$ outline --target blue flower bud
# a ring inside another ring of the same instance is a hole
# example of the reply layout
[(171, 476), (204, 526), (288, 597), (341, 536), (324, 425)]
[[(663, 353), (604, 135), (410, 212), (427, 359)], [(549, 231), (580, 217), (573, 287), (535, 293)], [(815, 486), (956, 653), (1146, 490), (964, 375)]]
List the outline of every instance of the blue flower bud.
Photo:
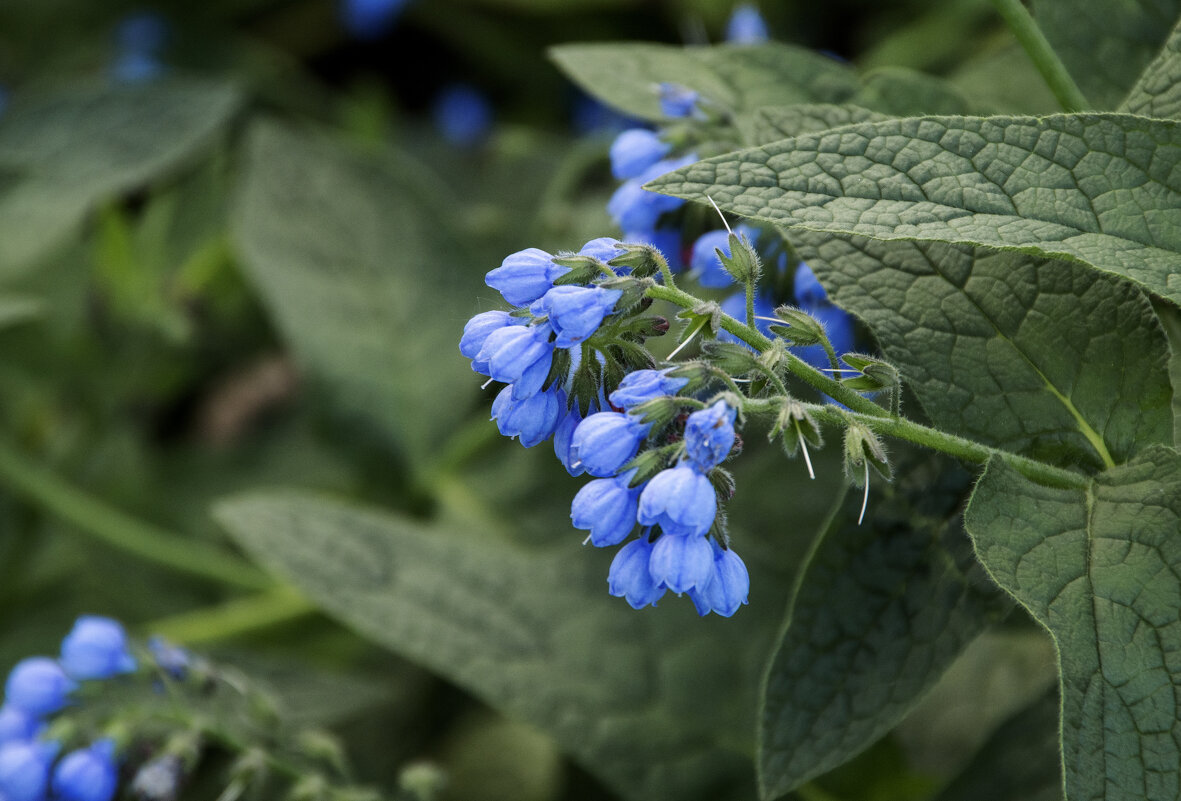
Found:
[(349, 33), (359, 39), (375, 39), (381, 36), (393, 23), (403, 8), (407, 4), (407, 0), (343, 0), (340, 10), (342, 24)]
[(614, 177), (621, 180), (637, 177), (650, 167), (662, 159), (671, 150), (671, 145), (661, 140), (657, 134), (647, 129), (633, 128), (622, 132), (615, 139), (610, 149), (610, 159)]
[(676, 467), (664, 470), (653, 477), (641, 493), (637, 520), (642, 525), (659, 525), (666, 534), (677, 536), (704, 536), (713, 524), (717, 511), (716, 494), (708, 478), (686, 462), (681, 462)]
[(77, 680), (105, 679), (121, 673), (133, 672), (136, 668), (136, 661), (128, 650), (126, 634), (121, 624), (110, 618), (95, 616), (82, 616), (76, 621), (72, 630), (64, 639), (62, 644), (60, 664), (70, 678)]
[(674, 377), (667, 375), (674, 368), (668, 368), (663, 370), (636, 370), (626, 375), (615, 391), (610, 394), (610, 401), (616, 407), (628, 410), (655, 398), (674, 395), (689, 382), (685, 377)]
[(168, 24), (160, 15), (149, 13), (128, 15), (117, 25), (115, 33), (117, 53), (111, 68), (112, 77), (119, 83), (141, 83), (157, 77), (165, 70), (159, 57), (168, 37)]
[(712, 611), (724, 617), (731, 617), (740, 606), (748, 602), (749, 586), (749, 574), (743, 561), (733, 550), (720, 547), (717, 542), (713, 542), (713, 574), (703, 589), (690, 591), (689, 595), (701, 617)]
[[(580, 465), (574, 465), (572, 455), (572, 444), (574, 433), (583, 418), (579, 405), (575, 402), (561, 419), (555, 431), (553, 440), (555, 455), (571, 476), (577, 476), (585, 473), (585, 468)], [(597, 412), (597, 405), (593, 401), (587, 415)], [(570, 353), (578, 353), (577, 348)]]
[[(693, 276), (704, 288), (726, 288), (735, 283), (734, 279), (724, 267), (716, 252), (719, 249), (727, 258), (731, 257), (728, 230), (719, 229), (702, 234), (694, 243), (691, 254), (690, 267)], [(735, 229), (735, 233), (744, 237), (753, 246), (758, 238), (758, 230), (740, 223)]]
[(47, 788), (51, 764), (59, 749), (59, 744), (55, 742), (17, 741), (0, 746), (0, 797), (8, 801), (43, 801)]
[(36, 716), (44, 716), (60, 710), (68, 703), (68, 695), (78, 686), (66, 674), (58, 662), (46, 657), (31, 657), (23, 660), (14, 666), (7, 679), (5, 689), (5, 703), (16, 707)]
[(536, 248), (529, 248), (509, 255), (502, 262), (501, 266), (487, 273), (486, 284), (490, 287), (498, 290), (507, 301), (514, 306), (526, 306), (544, 295), (553, 285), (554, 280), (568, 272), (569, 268), (555, 264), (551, 254)]
[(755, 44), (768, 40), (769, 34), (766, 23), (755, 5), (748, 3), (743, 3), (734, 10), (727, 26), (726, 33), (726, 41), (738, 44)]
[(630, 488), (628, 485), (636, 471), (628, 471), (612, 478), (604, 478), (593, 480), (580, 489), (572, 502), (571, 517), (574, 528), (589, 530), (591, 543), (598, 547), (617, 545), (625, 539), (635, 526), (640, 488)]
[(797, 305), (806, 311), (810, 311), (819, 306), (829, 302), (827, 294), (811, 269), (807, 264), (801, 263), (798, 267), (794, 277), (794, 293)]
[(487, 376), (489, 367), (486, 361), (478, 361), (477, 357), (488, 337), (495, 330), (514, 325), (524, 325), (529, 322), (527, 318), (513, 316), (504, 311), (496, 310), (477, 314), (466, 323), (459, 347), (462, 355), (473, 360), (472, 369)]
[(709, 408), (697, 411), (690, 415), (685, 425), (684, 438), (687, 457), (697, 469), (704, 472), (721, 463), (729, 454), (735, 440), (734, 423), (737, 412), (723, 401), (719, 400)]
[(699, 96), (697, 92), (679, 84), (665, 82), (660, 84), (658, 89), (661, 108), (664, 115), (669, 117), (678, 118), (688, 117), (694, 112)]
[(609, 592), (612, 596), (624, 598), (633, 608), (638, 609), (655, 604), (664, 594), (667, 589), (653, 580), (649, 567), (653, 546), (646, 535), (625, 545), (618, 551), (611, 564), (608, 576)]
[(53, 771), (52, 786), (56, 801), (112, 801), (117, 785), (117, 768), (114, 757), (115, 753), (114, 742), (109, 739), (101, 739), (87, 748), (73, 751), (62, 758)]
[(38, 717), (18, 707), (6, 703), (0, 710), (0, 746), (8, 742), (20, 740), (32, 740), (44, 726)]
[(706, 538), (698, 536), (676, 536), (666, 532), (655, 544), (650, 558), (649, 569), (654, 582), (667, 588), (677, 594), (703, 588), (713, 576), (713, 556), (710, 544)]
[(651, 166), (638, 177), (627, 180), (618, 188), (609, 201), (607, 207), (608, 212), (623, 231), (654, 229), (661, 215), (679, 208), (685, 203), (682, 199), (650, 192), (641, 188), (644, 184), (670, 172), (696, 162), (696, 155), (691, 154), (678, 159), (664, 159)]
[[(808, 310), (822, 325), (837, 356), (855, 350), (853, 317), (838, 307), (825, 303)], [(791, 352), (812, 366), (822, 370), (831, 367), (827, 354), (822, 345), (816, 344), (802, 347), (793, 348)]]
[(628, 243), (645, 244), (651, 245), (661, 252), (669, 266), (671, 271), (678, 272), (683, 268), (681, 233), (679, 229), (674, 227), (665, 227), (657, 229), (645, 229), (625, 230), (623, 240)]
[(489, 334), (473, 363), (487, 363), (489, 376), (497, 381), (514, 384), (513, 395), (515, 399), (520, 400), (539, 391), (550, 371), (554, 346), (548, 339), (552, 329), (547, 325), (534, 325), (526, 327), (510, 326), (496, 330)]
[(601, 237), (588, 241), (579, 251), (579, 255), (590, 256), (596, 258), (605, 263), (610, 261), (623, 253), (618, 247), (621, 241), (611, 237)]
[(565, 285), (552, 288), (538, 301), (529, 308), (535, 316), (546, 316), (556, 335), (554, 347), (569, 348), (593, 335), (601, 324), (604, 317), (613, 312), (615, 304), (623, 294), (621, 290), (607, 289), (595, 286), (587, 287)]
[(571, 456), (573, 463), (585, 469), (588, 474), (597, 477), (611, 477), (635, 456), (641, 442), (647, 437), (649, 426), (626, 414), (615, 412), (599, 412), (589, 416), (579, 424), (574, 433), (571, 446)]
[(492, 106), (485, 95), (473, 87), (463, 84), (456, 84), (442, 90), (434, 102), (433, 113), (435, 124), (444, 140), (459, 147), (472, 147), (484, 140), (492, 128), (493, 114)]
[(535, 393), (523, 399), (514, 399), (511, 385), (504, 388), (493, 402), (491, 419), (495, 420), (502, 435), (511, 438), (519, 437), (522, 445), (528, 449), (544, 441), (554, 434), (566, 405), (565, 393), (558, 389)]

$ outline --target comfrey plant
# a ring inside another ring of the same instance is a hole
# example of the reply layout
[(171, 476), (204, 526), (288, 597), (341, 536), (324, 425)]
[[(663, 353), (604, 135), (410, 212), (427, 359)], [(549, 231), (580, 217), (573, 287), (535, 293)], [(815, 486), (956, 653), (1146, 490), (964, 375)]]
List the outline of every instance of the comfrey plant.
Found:
[(10, 801), (110, 801), (120, 795), (147, 801), (169, 801), (178, 797), (208, 748), (234, 754), (221, 798), (230, 800), (248, 792), (284, 790), (289, 798), (374, 799), (377, 795), (344, 779), (339, 745), (322, 731), (290, 731), (281, 726), (272, 699), (237, 670), (221, 667), (157, 638), (142, 644), (130, 640), (117, 620), (83, 615), (62, 642), (59, 657), (27, 657), (12, 668), (6, 680), (0, 714), (0, 798)]

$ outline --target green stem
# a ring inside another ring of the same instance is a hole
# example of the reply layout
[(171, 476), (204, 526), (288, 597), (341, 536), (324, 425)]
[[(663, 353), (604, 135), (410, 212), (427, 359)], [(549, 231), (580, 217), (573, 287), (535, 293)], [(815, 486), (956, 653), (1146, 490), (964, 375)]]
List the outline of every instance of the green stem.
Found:
[(749, 326), (754, 327), (756, 322), (755, 317), (754, 303), (755, 293), (754, 280), (748, 280), (745, 285), (746, 317), (745, 323)]
[(317, 608), (290, 587), (279, 585), (266, 592), (232, 600), (222, 604), (161, 619), (140, 627), (147, 633), (160, 635), (175, 643), (189, 645), (229, 638), (284, 622), (313, 613)]
[(0, 442), (0, 481), (9, 489), (96, 538), (128, 553), (184, 573), (247, 589), (264, 589), (275, 583), (252, 565), (219, 549), (183, 537), (126, 514), (64, 481), (51, 471), (29, 462), (17, 451)]
[(1070, 113), (1090, 110), (1091, 106), (1055, 52), (1036, 22), (1020, 0), (991, 0), (1030, 58), (1065, 111)]
[[(1046, 484), (1069, 488), (1082, 488), (1088, 484), (1085, 476), (1010, 452), (997, 449), (898, 417), (818, 371), (788, 351), (788, 366), (794, 375), (843, 404), (849, 411), (826, 405), (813, 404), (808, 407), (817, 417), (836, 424), (844, 424), (848, 416), (858, 420), (877, 433), (905, 440), (974, 463), (983, 463), (993, 457), (1002, 458), (1028, 478)], [(741, 339), (760, 352), (771, 346), (771, 341), (751, 326), (745, 326), (724, 313), (720, 319), (722, 328)], [(646, 292), (649, 296), (671, 302), (684, 308), (693, 308), (701, 302), (686, 292), (655, 285)], [(774, 411), (773, 401), (749, 400), (749, 409), (756, 411)]]

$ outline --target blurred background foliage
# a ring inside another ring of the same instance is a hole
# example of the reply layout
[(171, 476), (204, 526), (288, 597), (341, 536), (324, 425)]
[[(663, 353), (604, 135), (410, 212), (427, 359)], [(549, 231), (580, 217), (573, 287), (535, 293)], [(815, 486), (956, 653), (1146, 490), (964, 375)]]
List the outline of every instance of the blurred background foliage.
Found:
[[(451, 779), (446, 797), (470, 799), (616, 798), (622, 784), (569, 759), (571, 732), (558, 737), (466, 673), (385, 640), (360, 624), (326, 616), (252, 567), (240, 546), (265, 564), (266, 532), (233, 542), (209, 510), (228, 495), (265, 487), (296, 487), (386, 509), (415, 524), (580, 565), (594, 586), (607, 574), (603, 556), (579, 548), (568, 505), (578, 485), (543, 454), (501, 439), (487, 419), (489, 398), (455, 349), (464, 320), (496, 303), (482, 276), (509, 253), (529, 246), (565, 251), (614, 231), (603, 207), (612, 189), (606, 147), (626, 120), (580, 93), (546, 57), (559, 43), (630, 40), (701, 44), (720, 41), (733, 4), (720, 0), (413, 0), (381, 21), (352, 22), (334, 0), (222, 0), (145, 3), (11, 0), (0, 4), (0, 583), (0, 665), (52, 649), (78, 613), (101, 613), (219, 654), (267, 677), (294, 715), (337, 726), (363, 779), (393, 789), (415, 763), (438, 764)], [(595, 635), (703, 647), (722, 638), (751, 659), (695, 670), (688, 650), (684, 705), (702, 690), (737, 702), (726, 730), (753, 732), (751, 698), (798, 563), (841, 493), (833, 448), (818, 461), (821, 483), (803, 488), (802, 471), (754, 438), (736, 469), (741, 496), (730, 521), (763, 578), (735, 621), (699, 620), (675, 603), (638, 613), (604, 597)], [(986, 0), (768, 2), (761, 8), (774, 38), (829, 53), (861, 70), (906, 66), (942, 78), (1001, 111), (1049, 111), (1055, 107)], [(928, 705), (913, 724), (811, 788), (812, 798), (922, 798), (954, 775), (1002, 717), (1038, 697), (1051, 678), (1045, 641), (1019, 625), (977, 643), (947, 681), (988, 688), (971, 713)], [(754, 774), (726, 760), (751, 748), (739, 741), (730, 757), (707, 759), (688, 775), (706, 797), (750, 797)], [(139, 525), (174, 545), (165, 553), (144, 552)], [(456, 582), (480, 575), (478, 562), (456, 572)], [(240, 507), (221, 516), (230, 529), (244, 514)]]

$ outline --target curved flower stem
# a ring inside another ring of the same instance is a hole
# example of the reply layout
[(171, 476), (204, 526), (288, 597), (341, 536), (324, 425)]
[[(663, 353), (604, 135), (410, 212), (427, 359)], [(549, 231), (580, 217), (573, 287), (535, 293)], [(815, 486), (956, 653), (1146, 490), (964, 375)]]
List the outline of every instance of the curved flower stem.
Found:
[(162, 529), (123, 512), (69, 484), (48, 469), (31, 463), (21, 453), (0, 442), (0, 483), (92, 536), (130, 554), (180, 572), (247, 589), (268, 589), (276, 583), (249, 563), (222, 550)]
[(992, 0), (993, 5), (1012, 31), (1065, 111), (1070, 113), (1090, 110), (1091, 106), (1069, 73), (1030, 13), (1019, 0)]
[(316, 612), (318, 608), (292, 588), (284, 585), (278, 585), (271, 590), (245, 597), (234, 599), (222, 604), (160, 619), (141, 627), (144, 631), (160, 635), (177, 644), (191, 645), (230, 638), (298, 618)]
[[(981, 464), (994, 457), (1001, 458), (1028, 478), (1043, 484), (1066, 488), (1084, 488), (1088, 481), (1086, 476), (1033, 459), (992, 447), (896, 416), (840, 383), (826, 376), (793, 354), (787, 351), (788, 365), (792, 373), (816, 389), (843, 404), (847, 409), (821, 404), (809, 404), (808, 408), (816, 417), (842, 426), (850, 416), (877, 433), (908, 441), (972, 463)], [(771, 341), (754, 328), (740, 323), (732, 317), (723, 314), (720, 319), (721, 327), (761, 352), (771, 346)], [(701, 301), (683, 291), (655, 285), (646, 291), (650, 297), (668, 301), (684, 308), (695, 308)], [(752, 398), (749, 403), (752, 410), (756, 410), (773, 411), (772, 402)]]

